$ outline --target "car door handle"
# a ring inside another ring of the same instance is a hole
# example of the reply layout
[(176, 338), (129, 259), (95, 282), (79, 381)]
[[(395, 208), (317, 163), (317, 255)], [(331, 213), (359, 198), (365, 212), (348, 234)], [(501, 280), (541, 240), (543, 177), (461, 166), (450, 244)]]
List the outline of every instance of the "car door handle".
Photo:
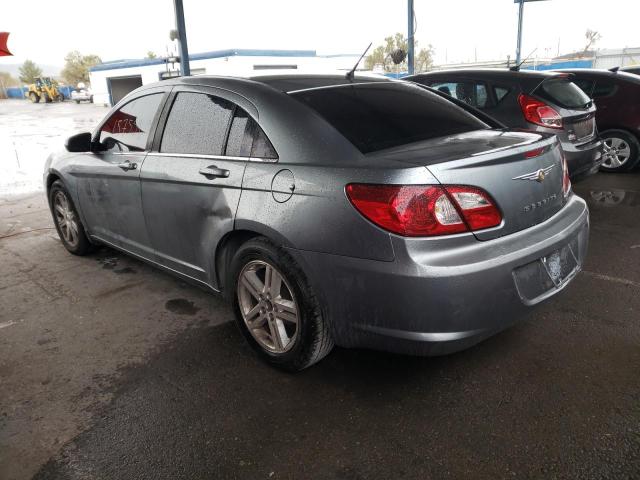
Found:
[(124, 161), (126, 162), (119, 163), (117, 166), (123, 170), (127, 171), (129, 170), (133, 170), (137, 169), (137, 163), (133, 163), (129, 161)]
[(229, 170), (219, 168), (214, 165), (210, 165), (210, 166), (202, 168), (198, 172), (206, 177), (211, 177), (228, 178), (230, 173)]

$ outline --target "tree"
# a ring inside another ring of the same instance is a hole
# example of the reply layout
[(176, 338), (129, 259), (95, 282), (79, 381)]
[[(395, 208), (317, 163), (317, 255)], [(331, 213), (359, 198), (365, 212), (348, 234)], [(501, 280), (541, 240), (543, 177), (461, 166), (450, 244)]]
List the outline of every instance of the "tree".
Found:
[(156, 53), (152, 51), (148, 51), (145, 58), (150, 59), (155, 59), (157, 58), (157, 54)]
[(81, 82), (85, 83), (89, 83), (89, 68), (97, 64), (101, 63), (100, 57), (96, 55), (83, 55), (78, 51), (72, 51), (65, 56), (65, 65), (61, 73), (62, 78), (70, 85), (76, 85)]
[(589, 29), (587, 29), (585, 33), (585, 37), (587, 41), (587, 42), (584, 48), (584, 52), (586, 52), (602, 38), (602, 35), (597, 31)]
[(42, 70), (32, 61), (27, 59), (19, 69), (19, 78), (21, 82), (25, 84), (29, 84), (34, 83), (36, 78), (42, 76)]
[(11, 75), (11, 73), (7, 72), (1, 72), (0, 70), (0, 88), (5, 87), (18, 86), (20, 85), (19, 80)]
[[(393, 72), (397, 68), (402, 71), (408, 70), (408, 64), (406, 59), (396, 67), (391, 59), (390, 55), (394, 50), (401, 49), (406, 53), (408, 50), (408, 42), (403, 33), (397, 33), (393, 36), (385, 37), (384, 44), (377, 47), (365, 58), (365, 68), (372, 69), (377, 65), (382, 65), (386, 72)], [(427, 70), (433, 63), (433, 47), (429, 44), (427, 48), (418, 49), (418, 42), (414, 42), (414, 50), (418, 52), (414, 60), (414, 66), (416, 72)]]

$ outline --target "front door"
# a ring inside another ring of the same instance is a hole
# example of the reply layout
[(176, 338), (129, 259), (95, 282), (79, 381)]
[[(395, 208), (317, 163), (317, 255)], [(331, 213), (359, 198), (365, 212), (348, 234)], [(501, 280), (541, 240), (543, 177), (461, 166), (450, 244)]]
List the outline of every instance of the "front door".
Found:
[(165, 92), (155, 92), (138, 97), (128, 102), (112, 114), (103, 124), (94, 138), (99, 144), (95, 151), (86, 155), (77, 172), (79, 183), (78, 193), (83, 216), (91, 235), (146, 258), (153, 258), (153, 251), (146, 228), (141, 200), (139, 175), (148, 150), (147, 143), (152, 141), (157, 116)]
[(147, 228), (159, 262), (174, 270), (211, 285), (216, 285), (214, 259), (216, 246), (221, 238), (233, 229), (236, 210), (240, 199), (242, 181), (247, 157), (226, 155), (230, 131), (241, 131), (241, 138), (247, 123), (246, 115), (243, 124), (234, 113), (242, 110), (231, 101), (215, 94), (213, 90), (194, 87), (176, 87), (170, 99), (172, 103), (166, 119), (161, 137), (156, 139), (154, 151), (147, 156), (141, 172), (141, 190)]

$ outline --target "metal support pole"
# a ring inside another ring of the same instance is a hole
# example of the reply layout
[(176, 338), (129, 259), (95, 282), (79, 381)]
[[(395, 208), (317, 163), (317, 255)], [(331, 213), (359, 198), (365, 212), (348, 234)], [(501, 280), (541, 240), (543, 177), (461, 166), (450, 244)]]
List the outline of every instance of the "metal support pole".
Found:
[(414, 74), (414, 67), (415, 63), (414, 58), (414, 0), (408, 0), (408, 60), (408, 71), (409, 75)]
[(183, 0), (174, 0), (174, 8), (176, 20), (176, 27), (178, 35), (180, 57), (181, 73), (184, 76), (190, 76), (190, 67), (185, 25), (183, 5)]
[(519, 10), (518, 25), (517, 40), (516, 55), (515, 64), (519, 66), (521, 59), (521, 54), (522, 34), (523, 16), (524, 4), (525, 0), (519, 0)]

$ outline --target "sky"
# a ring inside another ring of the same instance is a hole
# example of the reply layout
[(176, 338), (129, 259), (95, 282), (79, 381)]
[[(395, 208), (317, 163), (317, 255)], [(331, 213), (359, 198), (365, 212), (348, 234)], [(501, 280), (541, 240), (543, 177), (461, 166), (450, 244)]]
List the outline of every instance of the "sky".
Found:
[[(370, 42), (378, 46), (386, 36), (407, 30), (407, 0), (234, 0), (228, 1), (184, 0), (189, 51), (193, 53), (230, 48), (310, 49), (322, 54), (356, 53), (363, 51)], [(0, 57), (0, 72), (3, 64), (21, 63), (28, 58), (40, 64), (63, 65), (65, 54), (72, 50), (99, 55), (104, 61), (125, 58), (143, 58), (149, 49), (161, 55), (176, 47), (169, 39), (169, 30), (174, 27), (173, 0), (113, 0), (109, 2), (87, 1), (64, 7), (51, 8), (50, 1), (32, 0), (28, 5), (37, 15), (25, 15), (24, 4), (14, 1), (4, 2), (0, 18), (0, 31), (10, 31), (9, 46), (15, 57)], [(436, 64), (502, 59), (509, 55), (514, 59), (517, 23), (517, 7), (512, 0), (414, 0), (417, 23), (416, 39), (419, 45), (433, 44)], [(585, 43), (584, 33), (588, 27), (603, 34), (597, 48), (640, 47), (640, 0), (546, 0), (525, 4), (523, 57), (537, 47), (536, 56), (545, 58), (581, 49)]]

